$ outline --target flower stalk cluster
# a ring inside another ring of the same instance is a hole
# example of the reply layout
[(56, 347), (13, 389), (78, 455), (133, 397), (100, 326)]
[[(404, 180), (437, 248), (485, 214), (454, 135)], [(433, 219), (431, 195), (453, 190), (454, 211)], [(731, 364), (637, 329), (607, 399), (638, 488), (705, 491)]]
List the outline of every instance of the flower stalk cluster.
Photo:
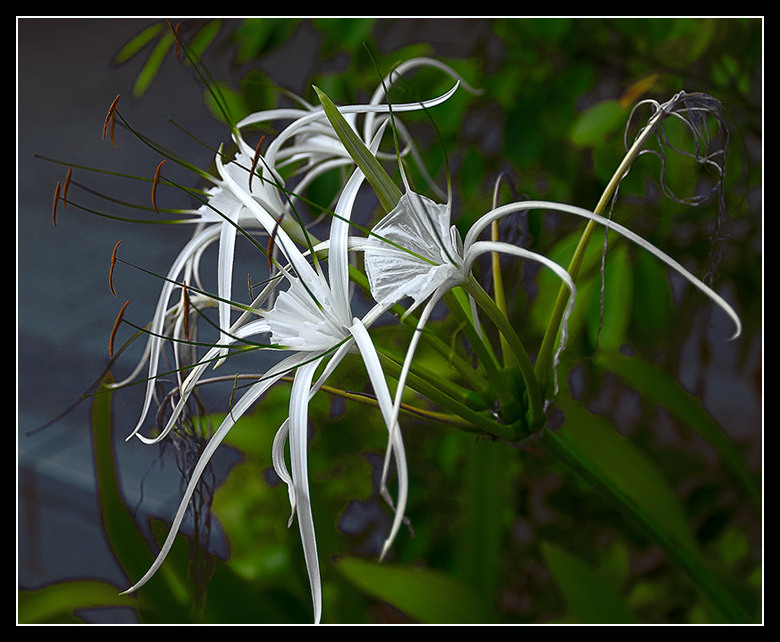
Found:
[[(576, 277), (585, 244), (596, 226), (603, 226), (648, 251), (695, 286), (732, 318), (739, 336), (740, 318), (723, 298), (668, 255), (603, 213), (630, 165), (665, 118), (674, 113), (681, 96), (661, 106), (629, 150), (595, 211), (550, 201), (522, 201), (496, 206), (479, 217), (463, 238), (456, 228), (451, 192), (432, 187), (438, 201), (412, 188), (404, 166), (415, 158), (414, 144), (400, 119), (405, 112), (435, 109), (458, 91), (472, 89), (448, 67), (428, 58), (405, 62), (384, 79), (367, 103), (337, 107), (323, 91), (316, 89), (320, 104), (259, 112), (242, 119), (232, 129), (231, 154), (223, 145), (215, 155), (216, 174), (198, 171), (212, 183), (203, 193), (186, 190), (199, 204), (181, 219), (195, 226), (191, 239), (179, 252), (165, 276), (153, 318), (145, 329), (148, 334), (145, 355), (134, 371), (115, 386), (127, 385), (144, 373), (147, 392), (138, 418), (128, 437), (151, 444), (160, 442), (175, 428), (197, 388), (212, 380), (205, 373), (237, 355), (260, 352), (279, 360), (253, 378), (209, 440), (193, 470), (168, 535), (152, 567), (127, 592), (137, 591), (156, 573), (171, 548), (199, 482), (214, 453), (241, 416), (250, 411), (270, 388), (283, 380), (292, 380), (288, 418), (277, 428), (272, 454), (274, 469), (287, 486), (292, 520), (298, 523), (311, 589), (315, 622), (322, 618), (322, 589), (308, 478), (308, 404), (347, 356), (361, 358), (388, 437), (381, 491), (395, 515), (380, 556), (390, 549), (402, 525), (408, 492), (408, 471), (400, 422), (406, 390), (411, 389), (435, 402), (441, 410), (430, 414), (455, 426), (515, 442), (544, 428), (546, 404), (554, 397), (558, 382), (548, 385), (567, 342), (567, 321), (577, 298)], [(561, 292), (535, 363), (506, 313), (500, 291), (492, 298), (475, 277), (474, 265), (481, 256), (511, 255), (549, 269), (561, 280)], [(568, 267), (495, 236), (498, 220), (532, 210), (554, 211), (588, 221), (583, 240)], [(477, 369), (448, 355), (470, 389), (441, 378), (428, 378), (413, 365), (420, 342), (449, 355), (449, 344), (426, 330), (435, 308), (442, 301), (454, 315), (477, 356)], [(330, 217), (327, 239), (315, 239), (299, 215), (304, 189), (320, 175), (336, 167), (346, 171), (336, 201), (324, 215)], [(452, 89), (439, 96), (418, 102), (391, 104), (387, 99), (388, 87), (419, 66), (435, 67), (453, 78)], [(240, 303), (234, 293), (233, 276), (236, 242), (247, 238), (270, 271), (260, 290), (248, 303)], [(153, 435), (144, 430), (156, 399), (156, 384), (166, 346), (173, 350), (177, 392), (166, 420)], [(397, 355), (372, 340), (372, 327), (389, 312), (413, 331), (404, 355)], [(367, 183), (385, 215), (367, 231), (355, 222), (366, 218), (359, 197)], [(249, 144), (249, 130), (260, 123), (283, 120), (288, 123), (272, 141)], [(211, 344), (198, 339), (195, 320), (215, 307), (219, 335)], [(217, 244), (216, 292), (210, 292), (200, 283), (206, 249)], [(374, 302), (366, 312), (357, 312), (352, 300), (355, 287), (363, 288)], [(500, 334), (502, 358), (498, 358), (485, 330), (488, 321)], [(105, 125), (113, 140), (118, 107), (114, 100)], [(400, 185), (391, 176), (383, 163), (389, 159), (399, 167)], [(384, 135), (393, 135), (394, 153), (381, 151)], [(391, 463), (396, 471), (396, 493), (389, 492)], [(167, 180), (161, 164), (154, 185)]]

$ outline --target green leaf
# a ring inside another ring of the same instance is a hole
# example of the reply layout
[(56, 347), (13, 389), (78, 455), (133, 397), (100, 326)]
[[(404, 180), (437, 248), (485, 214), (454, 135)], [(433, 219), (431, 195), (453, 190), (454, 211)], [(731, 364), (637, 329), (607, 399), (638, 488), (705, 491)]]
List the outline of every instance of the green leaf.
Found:
[(376, 18), (352, 18), (348, 19), (338, 18), (314, 18), (311, 23), (323, 35), (322, 50), (323, 57), (333, 56), (340, 51), (353, 51), (360, 47), (362, 43), (371, 39), (371, 33)]
[[(608, 448), (603, 452), (596, 452), (595, 444), (590, 444), (589, 434), (586, 429), (578, 438), (565, 428), (554, 432), (545, 429), (541, 434), (539, 444), (573, 475), (587, 484), (665, 552), (671, 561), (690, 578), (693, 582), (720, 610), (724, 622), (743, 623), (750, 621), (751, 617), (745, 607), (736, 600), (730, 589), (723, 585), (706, 566), (698, 552), (686, 540), (691, 537), (685, 535), (686, 528), (680, 528), (674, 515), (678, 510), (667, 511), (656, 499), (646, 503), (647, 491), (642, 489), (638, 479), (631, 480), (632, 473), (625, 462), (614, 459), (621, 456), (621, 448)], [(567, 416), (568, 428), (573, 418), (570, 411)], [(594, 430), (597, 443), (599, 427)], [(566, 408), (576, 408), (575, 404), (571, 403)], [(588, 416), (587, 411), (580, 410), (583, 416)], [(667, 493), (662, 488), (659, 497)], [(642, 463), (634, 457), (633, 462)]]
[(161, 31), (165, 26), (161, 23), (155, 23), (146, 28), (133, 38), (119, 51), (115, 57), (115, 63), (122, 64), (134, 56)]
[(637, 623), (636, 618), (616, 591), (587, 565), (582, 559), (548, 542), (543, 542), (541, 546), (549, 571), (562, 592), (570, 615), (579, 623), (588, 624), (622, 624)]
[(484, 603), (483, 598), (458, 580), (441, 572), (416, 567), (374, 563), (352, 558), (343, 558), (334, 565), (347, 579), (364, 592), (376, 598), (387, 602), (417, 621), (427, 624), (468, 624), (487, 623), (495, 621), (490, 607)]
[(656, 366), (638, 357), (629, 357), (616, 353), (602, 353), (598, 358), (601, 365), (623, 379), (627, 384), (641, 392), (644, 399), (651, 401), (665, 408), (679, 419), (695, 430), (713, 446), (722, 458), (725, 465), (744, 490), (754, 506), (761, 507), (761, 490), (757, 483), (756, 476), (747, 467), (744, 459), (729, 437), (704, 409), (698, 399), (685, 391), (675, 379)]
[(615, 485), (675, 537), (678, 542), (692, 552), (696, 551), (697, 545), (677, 496), (656, 466), (626, 438), (619, 434), (609, 421), (588, 411), (578, 404), (560, 395), (555, 402), (566, 415), (566, 422), (561, 431), (577, 450), (603, 473)]
[(168, 52), (173, 46), (174, 42), (174, 38), (172, 33), (168, 30), (159, 40), (137, 77), (133, 89), (133, 95), (138, 98), (144, 94), (158, 72)]
[[(143, 576), (155, 560), (145, 538), (138, 530), (132, 513), (125, 503), (120, 488), (114, 452), (112, 422), (112, 391), (108, 388), (104, 388), (94, 395), (91, 414), (93, 455), (98, 493), (98, 499), (101, 521), (109, 545), (125, 573), (134, 580)], [(155, 612), (171, 615), (177, 612), (190, 597), (183, 581), (170, 564), (164, 564), (156, 577), (143, 587), (143, 596), (149, 598), (144, 602), (153, 608)], [(108, 378), (105, 383), (110, 383), (114, 379)]]
[(314, 89), (320, 100), (326, 115), (342, 143), (376, 193), (383, 208), (388, 212), (394, 209), (401, 197), (401, 192), (381, 165), (345, 119), (332, 101), (316, 85)]
[(265, 18), (246, 18), (236, 30), (234, 37), (238, 47), (235, 62), (239, 65), (263, 56), (278, 47), (288, 39), (301, 21), (297, 19), (269, 17)]
[(68, 581), (54, 584), (32, 591), (20, 591), (18, 603), (18, 621), (22, 624), (45, 623), (61, 623), (71, 620), (76, 609), (112, 607), (126, 607), (135, 608), (137, 600), (129, 596), (120, 595), (120, 590), (111, 584), (101, 581), (83, 580), (85, 581)]
[(593, 105), (582, 112), (576, 120), (570, 132), (570, 140), (578, 146), (597, 146), (612, 136), (617, 129), (626, 118), (626, 112), (617, 99), (607, 99)]
[(207, 22), (192, 39), (189, 44), (189, 48), (193, 55), (198, 59), (202, 55), (214, 40), (219, 32), (221, 25), (221, 20), (215, 19)]

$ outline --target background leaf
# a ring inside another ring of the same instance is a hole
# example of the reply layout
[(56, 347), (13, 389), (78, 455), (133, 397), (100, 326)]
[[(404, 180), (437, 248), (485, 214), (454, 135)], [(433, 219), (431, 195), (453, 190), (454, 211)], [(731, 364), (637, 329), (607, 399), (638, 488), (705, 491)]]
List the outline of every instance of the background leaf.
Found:
[(364, 592), (387, 602), (421, 623), (432, 624), (448, 623), (455, 624), (470, 624), (492, 622), (494, 617), (482, 597), (454, 578), (439, 572), (423, 568), (369, 562), (352, 558), (343, 558), (334, 566)]
[(575, 622), (586, 624), (622, 624), (637, 623), (637, 619), (611, 585), (601, 579), (582, 559), (549, 542), (542, 542), (541, 547), (549, 570), (564, 596), (568, 610)]

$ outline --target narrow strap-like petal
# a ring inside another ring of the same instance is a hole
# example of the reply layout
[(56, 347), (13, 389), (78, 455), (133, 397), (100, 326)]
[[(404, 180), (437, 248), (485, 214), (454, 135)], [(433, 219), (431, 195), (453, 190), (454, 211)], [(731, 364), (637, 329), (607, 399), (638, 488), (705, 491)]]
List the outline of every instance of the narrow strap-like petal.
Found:
[(275, 234), (276, 245), (281, 247), (286, 259), (290, 262), (298, 276), (303, 279), (315, 278), (316, 274), (311, 265), (307, 262), (298, 248), (282, 227), (277, 225), (277, 220), (264, 209), (243, 186), (238, 184), (225, 168), (221, 158), (221, 154), (217, 153), (216, 158), (217, 168), (225, 186), (233, 191), (235, 195), (256, 218), (269, 234)]
[(123, 594), (132, 593), (147, 583), (160, 567), (170, 550), (189, 506), (190, 500), (206, 467), (219, 446), (235, 424), (236, 420), (244, 414), (256, 401), (260, 397), (283, 376), (289, 372), (289, 368), (294, 364), (287, 362), (282, 362), (267, 373), (265, 378), (250, 387), (231, 410), (213, 435), (204, 449), (193, 471), (165, 541), (152, 565), (142, 578), (129, 588), (125, 590)]
[[(206, 368), (213, 363), (222, 354), (225, 347), (222, 343), (209, 349), (206, 353), (189, 371), (187, 376), (182, 384), (178, 402), (173, 408), (165, 428), (156, 436), (152, 438), (146, 437), (140, 433), (140, 423), (136, 429), (127, 439), (134, 436), (143, 442), (149, 444), (157, 443), (166, 437), (176, 424), (181, 413), (188, 402), (189, 396)], [(226, 337), (230, 343), (258, 334), (268, 333), (269, 329), (265, 320), (260, 319), (247, 323)]]
[[(397, 467), (398, 487), (397, 498), (395, 502), (390, 502), (394, 509), (395, 514), (391, 530), (384, 543), (380, 558), (385, 556), (396, 536), (403, 520), (408, 499), (408, 474), (405, 450), (402, 437), (386, 380), (373, 343), (365, 327), (361, 321), (356, 319), (350, 329), (363, 360), (388, 431), (388, 456), (392, 454)], [(383, 493), (386, 493), (385, 484), (385, 474), (381, 483)]]
[[(288, 470), (285, 458), (285, 448), (289, 434), (289, 416), (280, 427), (275, 435), (272, 446), (272, 462), (274, 470), (283, 482), (287, 485), (291, 511), (288, 526), (292, 523), (295, 511), (295, 489), (291, 475)], [(327, 362), (318, 380), (311, 388), (309, 396), (310, 399), (322, 386), (352, 347), (352, 341), (347, 341), (339, 347)]]
[[(164, 342), (163, 331), (164, 318), (168, 303), (176, 287), (176, 279), (188, 260), (205, 244), (209, 244), (219, 237), (219, 228), (215, 226), (209, 228), (195, 235), (180, 252), (170, 270), (160, 292), (156, 309), (151, 323), (149, 340), (147, 346), (147, 351), (149, 362), (145, 396), (140, 415), (135, 427), (128, 437), (128, 439), (138, 432), (146, 418), (152, 401), (160, 354)], [(128, 377), (134, 378), (135, 372)]]
[(316, 369), (320, 360), (315, 360), (301, 365), (297, 368), (291, 389), (289, 420), (289, 442), (292, 479), (295, 490), (295, 510), (300, 532), (306, 566), (308, 573), (314, 611), (314, 621), (318, 624), (321, 618), (322, 600), (321, 581), (314, 524), (311, 507), (311, 500), (308, 482), (308, 407), (311, 384)]
[(560, 341), (553, 358), (554, 388), (557, 393), (557, 375), (556, 371), (559, 360), (567, 340), (568, 320), (575, 302), (577, 290), (571, 276), (563, 266), (545, 256), (508, 243), (487, 241), (477, 241), (466, 249), (465, 264), (469, 269), (479, 255), (490, 252), (500, 252), (517, 256), (524, 259), (531, 260), (541, 263), (556, 273), (566, 285), (570, 292), (569, 300), (562, 319)]
[(622, 225), (588, 210), (574, 206), (554, 202), (538, 201), (523, 201), (502, 206), (487, 213), (477, 220), (467, 234), (464, 246), (468, 247), (474, 243), (482, 231), (493, 221), (515, 212), (536, 209), (549, 210), (572, 214), (598, 223), (618, 233), (648, 251), (677, 272), (717, 304), (734, 322), (735, 330), (729, 340), (734, 340), (741, 334), (742, 326), (740, 318), (732, 307), (717, 293), (687, 270), (681, 264), (640, 236)]

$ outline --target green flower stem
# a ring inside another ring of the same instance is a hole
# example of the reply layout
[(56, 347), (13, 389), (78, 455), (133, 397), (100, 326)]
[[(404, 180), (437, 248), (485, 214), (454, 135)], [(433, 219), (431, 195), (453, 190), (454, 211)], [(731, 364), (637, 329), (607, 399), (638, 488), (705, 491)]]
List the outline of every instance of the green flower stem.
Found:
[(702, 560), (688, 547), (680, 544), (663, 525), (656, 520), (578, 451), (576, 447), (564, 437), (545, 428), (542, 432), (538, 443), (566, 469), (572, 474), (592, 487), (598, 494), (631, 520), (634, 525), (660, 547), (674, 564), (688, 575), (697, 587), (717, 606), (728, 621), (734, 623), (749, 623), (751, 619), (748, 613), (716, 579), (704, 565)]
[[(628, 172), (633, 162), (647, 141), (655, 132), (667, 114), (662, 107), (650, 120), (645, 128), (636, 139), (622, 160), (605, 189), (594, 211), (597, 215), (602, 215), (616, 191), (618, 186)], [(547, 382), (552, 366), (552, 356), (555, 342), (559, 332), (562, 319), (568, 302), (569, 292), (565, 285), (561, 285), (556, 301), (545, 332), (535, 366), (536, 377), (543, 385)], [(591, 220), (587, 225), (582, 235), (568, 268), (569, 273), (575, 282), (583, 261), (588, 244), (597, 223)]]
[(451, 290), (443, 295), (442, 299), (459, 324), (459, 328), (463, 332), (477, 356), (477, 362), (483, 370), (490, 385), (490, 395), (498, 400), (500, 406), (504, 407), (514, 397), (508, 384), (506, 376), (502, 374), (498, 361), (489, 342), (477, 332), (476, 327), (470, 313), (457, 295), (457, 290)]
[[(500, 263), (500, 254), (494, 251), (491, 255), (491, 268), (495, 301), (504, 316), (508, 316), (508, 308), (506, 300)], [(500, 339), (502, 354), (504, 361), (504, 366), (509, 368), (511, 361), (510, 352), (510, 348), (505, 337), (501, 334)], [(499, 241), (498, 226), (498, 221), (493, 221), (491, 225), (491, 239), (494, 243)]]
[[(446, 394), (433, 382), (421, 377), (410, 371), (407, 377), (407, 386), (445, 409), (461, 418), (458, 427), (463, 429), (465, 422), (472, 425), (475, 430), (491, 434), (499, 438), (513, 440), (517, 438), (517, 426), (498, 423), (492, 416), (474, 411), (470, 406)], [(397, 378), (400, 374), (402, 367), (400, 363), (382, 350), (378, 349), (379, 356), (384, 370), (391, 376)]]
[[(422, 419), (430, 422), (441, 423), (469, 432), (482, 433), (471, 422), (456, 414), (440, 412), (421, 408), (402, 403), (400, 407), (401, 413), (412, 418)], [(320, 387), (322, 391), (336, 397), (370, 406), (379, 409), (379, 403), (376, 397), (367, 393), (354, 392), (337, 388), (326, 384)]]
[(495, 325), (498, 330), (505, 338), (515, 358), (525, 385), (529, 408), (528, 414), (529, 426), (533, 432), (544, 424), (543, 404), (541, 392), (535, 372), (526, 349), (508, 319), (495, 302), (480, 285), (471, 274), (469, 279), (463, 287), (474, 299), (478, 307), (484, 311)]
[[(410, 371), (419, 379), (423, 379), (439, 390), (445, 395), (459, 402), (472, 406), (474, 405), (474, 394), (471, 390), (460, 385), (452, 378), (447, 375), (448, 367), (438, 368), (435, 373), (432, 368), (427, 368), (412, 360), (410, 367)], [(386, 356), (392, 359), (397, 363), (403, 363), (405, 359), (405, 355), (395, 350), (391, 347), (383, 346), (382, 350)]]
[[(452, 350), (451, 346), (431, 332), (425, 332), (421, 339), (451, 364), (469, 384), (477, 395), (484, 397), (489, 391), (481, 373), (473, 368)], [(398, 317), (401, 324), (407, 327), (413, 333), (418, 324), (418, 318), (412, 314), (405, 314), (405, 310), (400, 304), (396, 304), (389, 311)], [(366, 275), (354, 266), (350, 266), (350, 277), (360, 288), (370, 296), (370, 288)]]

